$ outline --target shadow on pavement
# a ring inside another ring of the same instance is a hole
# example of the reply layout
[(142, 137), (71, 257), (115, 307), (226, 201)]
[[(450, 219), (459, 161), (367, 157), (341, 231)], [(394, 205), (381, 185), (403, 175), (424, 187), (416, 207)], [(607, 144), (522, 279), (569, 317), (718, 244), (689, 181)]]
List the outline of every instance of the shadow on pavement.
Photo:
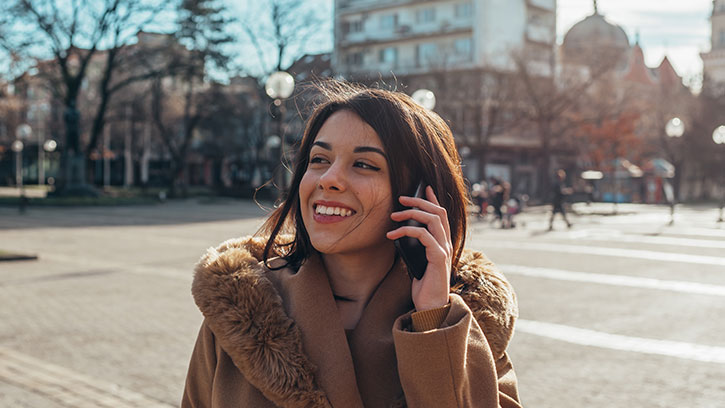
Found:
[(14, 207), (0, 207), (0, 230), (43, 228), (53, 227), (64, 228), (77, 228), (97, 226), (144, 226), (185, 224), (205, 222), (218, 222), (258, 218), (266, 216), (273, 208), (271, 203), (267, 202), (256, 203), (252, 200), (220, 199), (210, 203), (194, 199), (168, 201), (155, 205), (62, 207), (31, 207), (22, 214)]

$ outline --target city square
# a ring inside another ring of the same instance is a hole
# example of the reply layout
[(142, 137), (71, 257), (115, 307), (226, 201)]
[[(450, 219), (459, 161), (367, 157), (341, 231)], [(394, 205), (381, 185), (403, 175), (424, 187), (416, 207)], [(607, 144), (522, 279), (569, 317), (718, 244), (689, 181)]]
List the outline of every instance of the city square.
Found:
[[(725, 0), (657, 1), (589, 0), (106, 0), (102, 1), (8, 0), (0, 3), (0, 407), (40, 408), (290, 406), (325, 407), (429, 406), (725, 408)], [(259, 264), (262, 241), (272, 234), (268, 249), (284, 251), (288, 269)], [(255, 235), (261, 239), (240, 250), (232, 239)], [(286, 247), (278, 234), (299, 233)]]
[[(519, 300), (520, 314), (510, 352), (519, 380), (522, 401), (525, 406), (550, 407), (603, 406), (716, 407), (724, 400), (725, 346), (719, 328), (723, 326), (725, 286), (725, 227), (712, 209), (685, 206), (678, 208), (675, 225), (670, 226), (667, 207), (635, 206), (620, 208), (620, 215), (607, 215), (612, 206), (601, 203), (588, 208), (583, 204), (571, 230), (556, 222), (554, 232), (547, 232), (547, 215), (543, 208), (533, 208), (516, 220), (522, 227), (503, 231), (473, 217), (467, 246), (486, 252), (513, 284)], [(33, 209), (21, 218), (11, 208), (0, 208), (0, 237), (5, 249), (36, 254), (37, 261), (1, 262), (0, 290), (3, 301), (0, 335), (0, 406), (17, 407), (165, 407), (178, 406), (191, 350), (202, 317), (189, 294), (194, 265), (206, 248), (233, 237), (255, 233), (266, 212), (250, 201), (201, 203), (191, 200), (154, 206), (106, 208)]]

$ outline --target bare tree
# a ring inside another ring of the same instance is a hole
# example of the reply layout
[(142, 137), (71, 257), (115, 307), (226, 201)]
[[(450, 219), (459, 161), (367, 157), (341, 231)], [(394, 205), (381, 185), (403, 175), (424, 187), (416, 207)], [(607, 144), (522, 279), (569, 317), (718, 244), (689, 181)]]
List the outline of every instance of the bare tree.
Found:
[[(156, 16), (162, 0), (152, 6), (141, 0), (105, 0), (101, 1), (75, 0), (62, 3), (57, 0), (9, 0), (0, 5), (0, 13), (4, 16), (2, 26), (11, 27), (12, 33), (4, 42), (13, 50), (31, 55), (38, 61), (46, 60), (49, 69), (45, 72), (53, 81), (54, 93), (63, 101), (66, 139), (64, 145), (65, 185), (84, 186), (83, 156), (80, 141), (80, 128), (81, 114), (78, 109), (79, 98), (88, 79), (89, 67), (107, 41), (111, 43), (102, 77), (102, 87), (108, 86), (111, 82), (115, 66), (113, 62), (118, 51), (129, 39), (128, 31), (131, 25), (139, 24), (133, 32)], [(93, 128), (94, 142), (103, 126), (103, 116), (108, 102), (105, 98), (96, 115)]]
[(296, 59), (303, 54), (309, 40), (320, 31), (323, 21), (317, 9), (303, 0), (267, 0), (262, 7), (255, 1), (247, 1), (244, 5), (245, 17), (239, 21), (246, 37), (256, 52), (256, 66), (252, 66), (250, 60), (242, 63), (248, 72), (258, 72), (263, 77), (274, 71), (282, 71)]
[[(103, 132), (107, 111), (113, 97), (121, 90), (134, 83), (151, 79), (166, 71), (168, 67), (162, 66), (150, 66), (147, 62), (167, 44), (149, 45), (140, 45), (132, 46), (131, 41), (138, 36), (140, 32), (146, 25), (150, 24), (160, 11), (165, 9), (171, 4), (172, 0), (162, 0), (157, 4), (152, 6), (146, 5), (143, 1), (139, 0), (127, 5), (122, 14), (120, 13), (111, 20), (108, 35), (110, 44), (103, 52), (104, 60), (101, 77), (97, 80), (97, 89), (96, 94), (98, 98), (91, 128), (89, 141), (85, 148), (85, 154), (87, 158), (97, 146), (99, 138)], [(141, 22), (134, 22), (133, 18), (146, 17)]]
[[(283, 112), (295, 110), (288, 100), (281, 106), (271, 105), (264, 89), (264, 81), (272, 72), (287, 70), (293, 63), (307, 52), (310, 41), (321, 33), (325, 21), (320, 14), (320, 10), (309, 2), (302, 0), (269, 0), (262, 2), (247, 0), (240, 6), (244, 13), (239, 21), (243, 34), (241, 41), (249, 46), (255, 58), (249, 58), (240, 62), (243, 71), (253, 74), (257, 81), (258, 100), (267, 102), (259, 105), (267, 120), (257, 122), (259, 136), (255, 155), (258, 159), (255, 163), (254, 173), (262, 172), (263, 164), (259, 158), (263, 158), (265, 132), (267, 131), (270, 119), (274, 117), (282, 122), (288, 122), (300, 119), (287, 114), (287, 119), (278, 117), (284, 116)], [(284, 136), (285, 126), (281, 126), (281, 139), (286, 140)]]
[(522, 54), (513, 54), (512, 58), (516, 67), (514, 84), (518, 94), (515, 99), (523, 101), (527, 107), (518, 111), (520, 115), (520, 120), (533, 126), (540, 142), (541, 154), (539, 169), (538, 195), (543, 199), (550, 189), (550, 174), (554, 148), (563, 146), (572, 132), (584, 123), (601, 120), (602, 110), (597, 109), (587, 113), (579, 109), (589, 97), (591, 90), (613, 73), (620, 56), (619, 51), (598, 50), (598, 54), (592, 56), (589, 64), (565, 71), (556, 73), (552, 70), (546, 73), (538, 72)]
[[(213, 87), (207, 79), (209, 69), (224, 67), (229, 58), (224, 50), (224, 46), (233, 40), (225, 31), (229, 20), (225, 18), (226, 9), (218, 0), (183, 0), (179, 10), (177, 39), (184, 49), (170, 49), (167, 55), (170, 71), (156, 78), (153, 83), (151, 99), (153, 121), (164, 144), (171, 156), (171, 164), (169, 182), (171, 196), (178, 195), (177, 187), (181, 187), (181, 194), (186, 196), (186, 181), (184, 176), (187, 168), (190, 145), (200, 123), (207, 118), (213, 116), (218, 106), (214, 97)], [(175, 95), (170, 97), (164, 86), (165, 79), (178, 84)]]

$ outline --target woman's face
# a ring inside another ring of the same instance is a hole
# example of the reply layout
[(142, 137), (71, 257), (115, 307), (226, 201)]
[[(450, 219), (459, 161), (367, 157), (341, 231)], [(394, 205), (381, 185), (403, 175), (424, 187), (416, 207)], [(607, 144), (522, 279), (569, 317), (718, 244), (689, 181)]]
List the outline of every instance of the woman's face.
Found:
[(351, 111), (343, 110), (334, 113), (326, 120), (317, 135), (309, 154), (308, 168), (302, 178), (299, 189), (300, 207), (303, 221), (313, 247), (324, 254), (340, 254), (360, 252), (392, 245), (385, 235), (393, 226), (390, 216), (393, 204), (387, 156), (376, 132)]

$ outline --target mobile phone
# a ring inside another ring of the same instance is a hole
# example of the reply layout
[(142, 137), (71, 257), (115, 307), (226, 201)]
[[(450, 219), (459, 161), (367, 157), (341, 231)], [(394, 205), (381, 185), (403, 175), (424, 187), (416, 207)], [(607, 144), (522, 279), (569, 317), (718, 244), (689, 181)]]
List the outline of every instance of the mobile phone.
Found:
[[(423, 277), (428, 264), (425, 247), (420, 242), (417, 238), (404, 236), (395, 240), (394, 244), (398, 252), (406, 264), (409, 276), (419, 280)], [(426, 185), (424, 182), (420, 182), (417, 187), (415, 192), (414, 197), (425, 199), (425, 193)], [(401, 226), (427, 227), (427, 226), (415, 220), (411, 219), (401, 223)]]

